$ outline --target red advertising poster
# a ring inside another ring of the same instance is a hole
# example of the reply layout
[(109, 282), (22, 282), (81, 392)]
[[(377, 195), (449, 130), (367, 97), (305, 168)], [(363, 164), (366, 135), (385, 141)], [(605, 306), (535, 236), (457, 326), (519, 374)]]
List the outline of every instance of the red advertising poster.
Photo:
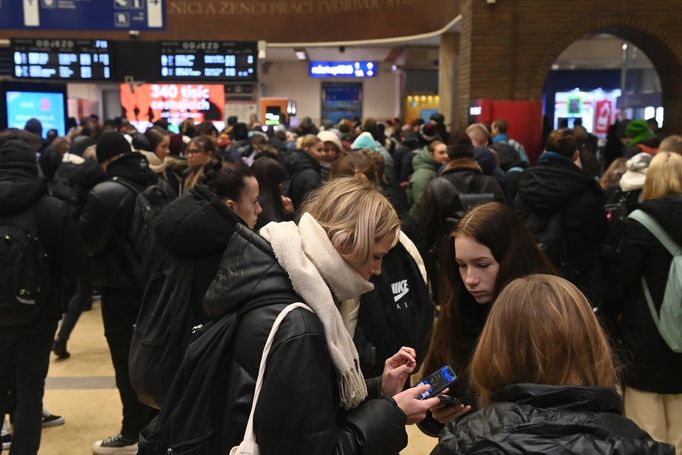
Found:
[(196, 124), (206, 120), (222, 122), (224, 118), (224, 85), (195, 84), (120, 84), (120, 95), (121, 105), (125, 116), (130, 122), (141, 123), (152, 122), (164, 118), (171, 124), (180, 124), (184, 119), (191, 118)]
[(604, 99), (596, 101), (595, 108), (594, 133), (596, 135), (606, 135), (609, 127), (612, 123), (613, 111), (613, 104), (611, 100), (607, 99)]

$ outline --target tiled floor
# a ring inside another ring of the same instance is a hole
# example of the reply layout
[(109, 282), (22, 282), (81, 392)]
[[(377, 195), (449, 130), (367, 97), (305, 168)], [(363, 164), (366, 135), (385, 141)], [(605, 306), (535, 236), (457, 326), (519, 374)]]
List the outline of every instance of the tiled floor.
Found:
[[(43, 429), (40, 455), (90, 455), (92, 442), (118, 432), (120, 424), (120, 402), (114, 385), (113, 370), (103, 333), (99, 303), (95, 303), (92, 310), (83, 314), (74, 331), (68, 345), (68, 349), (72, 355), (68, 360), (58, 360), (52, 356), (44, 403), (51, 412), (65, 417), (65, 425)], [(410, 443), (402, 455), (428, 455), (435, 444), (436, 440), (424, 435), (413, 425), (407, 427)]]

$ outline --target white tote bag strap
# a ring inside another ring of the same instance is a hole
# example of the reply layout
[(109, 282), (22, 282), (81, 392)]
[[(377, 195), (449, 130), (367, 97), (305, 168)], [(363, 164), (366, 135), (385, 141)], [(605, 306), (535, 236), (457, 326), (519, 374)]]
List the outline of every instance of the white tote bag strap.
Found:
[(289, 305), (279, 314), (274, 322), (264, 347), (260, 363), (258, 375), (255, 386), (254, 395), (252, 405), (247, 423), (243, 442), (238, 446), (231, 449), (230, 455), (254, 455), (258, 453), (258, 449), (255, 440), (255, 435), (253, 429), (253, 420), (258, 399), (262, 386), (263, 378), (267, 363), (267, 359), (276, 334), (280, 325), (288, 313), (298, 308), (302, 308), (312, 312), (312, 309), (303, 303), (297, 302)]

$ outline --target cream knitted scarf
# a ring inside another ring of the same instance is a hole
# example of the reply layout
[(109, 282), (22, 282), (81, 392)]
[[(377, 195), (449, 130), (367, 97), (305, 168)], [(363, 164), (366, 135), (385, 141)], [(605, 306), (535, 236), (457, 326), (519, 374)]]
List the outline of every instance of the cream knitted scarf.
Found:
[(325, 231), (310, 214), (306, 213), (300, 219), (298, 226), (294, 222), (270, 223), (260, 230), (260, 234), (269, 241), (279, 263), (289, 276), (295, 290), (314, 311), (323, 324), (328, 348), (332, 361), (339, 375), (339, 390), (341, 405), (346, 411), (357, 407), (367, 396), (367, 388), (360, 368), (359, 357), (351, 335), (345, 326), (334, 298), (338, 300), (352, 299), (372, 290), (374, 285), (365, 280), (346, 263), (331, 243)]

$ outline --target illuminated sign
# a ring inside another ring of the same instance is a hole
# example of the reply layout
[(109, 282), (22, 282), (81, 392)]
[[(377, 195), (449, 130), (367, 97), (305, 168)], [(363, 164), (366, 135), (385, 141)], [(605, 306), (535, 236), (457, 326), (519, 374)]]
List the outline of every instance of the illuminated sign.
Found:
[(480, 116), (482, 113), (482, 107), (480, 106), (471, 106), (469, 109), (469, 115), (472, 116)]
[(257, 75), (258, 51), (256, 42), (187, 41), (177, 41), (173, 42), (161, 42), (161, 54), (160, 58), (161, 68), (160, 78), (170, 80), (197, 80), (208, 81), (212, 80), (229, 81), (257, 81)]
[(159, 119), (166, 119), (172, 124), (179, 124), (186, 119), (192, 119), (195, 124), (206, 120), (215, 121), (222, 121), (224, 117), (224, 85), (192, 84), (142, 84), (138, 85), (120, 84), (120, 101), (126, 117), (129, 121), (138, 123), (143, 122), (150, 124)]
[(311, 61), (309, 64), (309, 76), (313, 78), (360, 78), (375, 77), (377, 72), (377, 67), (376, 62), (370, 61), (337, 61), (333, 62), (325, 61)]
[(12, 39), (11, 44), (11, 51), (13, 67), (12, 74), (16, 79), (71, 80), (111, 80), (111, 62), (110, 43), (106, 40), (50, 39)]

